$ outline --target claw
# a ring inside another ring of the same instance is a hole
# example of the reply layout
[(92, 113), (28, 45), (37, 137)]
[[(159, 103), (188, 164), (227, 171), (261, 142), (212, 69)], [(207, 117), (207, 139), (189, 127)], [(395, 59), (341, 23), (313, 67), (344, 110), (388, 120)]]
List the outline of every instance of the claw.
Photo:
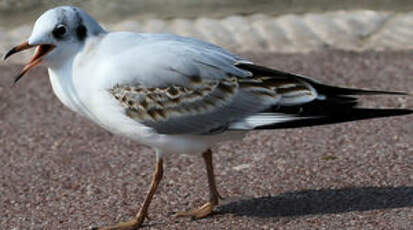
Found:
[(145, 218), (149, 221), (151, 221), (151, 218), (147, 215), (149, 214), (145, 214), (144, 217)]
[(212, 202), (208, 202), (198, 208), (188, 211), (177, 212), (174, 216), (176, 217), (174, 218), (185, 217), (190, 217), (193, 219), (199, 219), (204, 218), (208, 216), (213, 213), (213, 209), (215, 208), (216, 204), (213, 204)]

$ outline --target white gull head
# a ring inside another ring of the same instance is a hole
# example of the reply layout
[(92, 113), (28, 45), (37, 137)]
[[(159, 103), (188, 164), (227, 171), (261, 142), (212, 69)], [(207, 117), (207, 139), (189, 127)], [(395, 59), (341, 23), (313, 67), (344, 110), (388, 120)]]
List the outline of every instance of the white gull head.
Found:
[(49, 68), (59, 68), (64, 62), (77, 54), (82, 48), (88, 37), (97, 36), (102, 33), (106, 33), (104, 29), (87, 13), (83, 10), (79, 8), (70, 6), (61, 6), (47, 11), (36, 20), (32, 33), (28, 40), (10, 50), (5, 56), (5, 59), (13, 54), (26, 49), (34, 47), (37, 47), (37, 50), (30, 62), (25, 67), (20, 75), (16, 79), (16, 81), (22, 77), (25, 73), (38, 64), (42, 64)]

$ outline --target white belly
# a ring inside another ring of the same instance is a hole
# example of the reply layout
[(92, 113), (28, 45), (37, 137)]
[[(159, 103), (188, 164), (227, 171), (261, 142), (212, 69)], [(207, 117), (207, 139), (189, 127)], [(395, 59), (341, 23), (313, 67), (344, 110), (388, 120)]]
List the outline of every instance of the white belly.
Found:
[(172, 135), (160, 134), (151, 128), (144, 125), (132, 119), (127, 116), (124, 109), (114, 97), (107, 91), (102, 91), (98, 92), (95, 92), (88, 102), (86, 103), (96, 119), (94, 121), (112, 133), (128, 137), (140, 143), (154, 148), (161, 153), (194, 154), (199, 154), (219, 142), (236, 139), (240, 139), (244, 136), (245, 132), (228, 132), (212, 136), (204, 135)]

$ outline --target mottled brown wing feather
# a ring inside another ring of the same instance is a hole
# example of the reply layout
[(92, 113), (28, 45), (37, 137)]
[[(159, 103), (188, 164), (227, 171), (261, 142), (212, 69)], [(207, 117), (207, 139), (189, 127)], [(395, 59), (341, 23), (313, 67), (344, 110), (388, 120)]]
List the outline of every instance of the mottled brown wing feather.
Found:
[(155, 129), (158, 133), (173, 134), (183, 134), (190, 133), (203, 134), (211, 132), (211, 130), (224, 130), (230, 123), (264, 110), (279, 103), (288, 103), (291, 98), (297, 99), (306, 97), (315, 98), (315, 92), (305, 83), (295, 79), (283, 79), (279, 80), (269, 77), (262, 77), (256, 76), (249, 78), (238, 78), (233, 76), (220, 80), (201, 80), (188, 87), (177, 85), (173, 85), (168, 87), (152, 88), (148, 88), (138, 85), (117, 85), (109, 91), (120, 103), (125, 109), (126, 114), (133, 119)]

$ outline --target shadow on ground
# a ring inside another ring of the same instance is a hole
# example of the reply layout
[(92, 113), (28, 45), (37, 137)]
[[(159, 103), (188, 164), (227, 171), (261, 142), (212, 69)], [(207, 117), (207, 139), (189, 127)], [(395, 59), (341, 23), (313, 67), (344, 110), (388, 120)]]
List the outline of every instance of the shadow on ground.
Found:
[(248, 199), (241, 199), (236, 201), (232, 201), (219, 207), (218, 214), (225, 214), (230, 213), (241, 216), (246, 216), (263, 218), (297, 216), (321, 214), (341, 213), (355, 211), (365, 211), (370, 210), (409, 207), (413, 206), (413, 187), (362, 187), (360, 188), (328, 189), (316, 190), (308, 190), (296, 192), (283, 193), (278, 196), (270, 197), (264, 197)]

